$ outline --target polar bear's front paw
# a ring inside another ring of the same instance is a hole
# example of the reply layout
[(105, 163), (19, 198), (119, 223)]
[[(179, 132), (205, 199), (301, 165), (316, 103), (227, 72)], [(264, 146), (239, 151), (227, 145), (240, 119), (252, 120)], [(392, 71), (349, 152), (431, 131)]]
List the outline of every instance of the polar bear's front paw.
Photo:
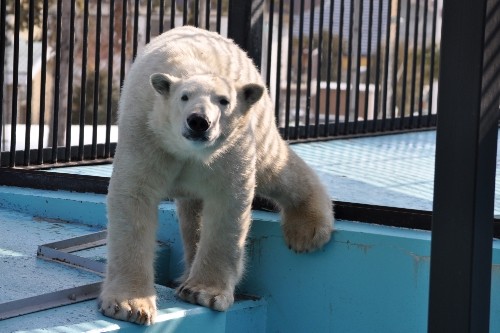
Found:
[(199, 284), (193, 284), (187, 281), (177, 288), (176, 293), (182, 299), (188, 302), (201, 305), (219, 311), (226, 311), (234, 302), (233, 290), (225, 290), (215, 287), (209, 287)]
[(285, 240), (288, 247), (296, 252), (309, 252), (320, 248), (330, 240), (333, 229), (332, 220), (333, 222), (333, 216), (329, 214), (321, 214), (321, 212), (315, 212), (307, 211), (307, 209), (301, 210), (298, 209), (293, 211), (284, 212), (283, 221), (283, 231)]
[(284, 232), (285, 240), (289, 248), (297, 252), (309, 252), (320, 248), (330, 240), (332, 229), (331, 225), (320, 224), (314, 225), (309, 225), (306, 224), (302, 225), (296, 225), (293, 227), (284, 227)]
[(144, 325), (149, 325), (154, 323), (156, 315), (156, 296), (140, 297), (124, 297), (117, 295), (107, 295), (101, 294), (99, 301), (99, 311), (106, 316), (124, 321), (128, 321)]

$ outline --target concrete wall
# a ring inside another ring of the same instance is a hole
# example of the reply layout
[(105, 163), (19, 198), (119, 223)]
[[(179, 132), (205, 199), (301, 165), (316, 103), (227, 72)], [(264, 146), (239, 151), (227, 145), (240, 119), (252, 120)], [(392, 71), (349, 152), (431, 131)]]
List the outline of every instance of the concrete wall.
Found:
[[(246, 275), (239, 288), (241, 292), (264, 297), (268, 304), (267, 315), (261, 320), (267, 320), (267, 332), (426, 332), (428, 299), (430, 252), (430, 232), (387, 227), (339, 220), (332, 241), (322, 250), (308, 254), (295, 254), (286, 247), (282, 238), (278, 214), (263, 212), (253, 212), (254, 220), (248, 246), (248, 262)], [(45, 217), (55, 218), (94, 225), (105, 225), (105, 197), (100, 195), (37, 191), (5, 187), (0, 187), (0, 207)], [(162, 273), (168, 278), (176, 278), (181, 272), (182, 247), (173, 203), (165, 203), (160, 206), (160, 225), (157, 237), (171, 247), (171, 257)], [(495, 240), (493, 246), (491, 319), (490, 332), (500, 332), (500, 242)]]

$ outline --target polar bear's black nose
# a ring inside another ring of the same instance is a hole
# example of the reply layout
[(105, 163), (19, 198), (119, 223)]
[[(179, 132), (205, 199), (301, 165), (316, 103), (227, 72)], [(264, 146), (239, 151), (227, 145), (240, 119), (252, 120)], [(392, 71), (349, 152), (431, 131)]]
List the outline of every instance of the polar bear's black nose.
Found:
[(190, 129), (195, 132), (200, 133), (206, 132), (209, 128), (211, 123), (210, 122), (208, 118), (204, 115), (199, 113), (194, 113), (187, 117), (187, 124)]

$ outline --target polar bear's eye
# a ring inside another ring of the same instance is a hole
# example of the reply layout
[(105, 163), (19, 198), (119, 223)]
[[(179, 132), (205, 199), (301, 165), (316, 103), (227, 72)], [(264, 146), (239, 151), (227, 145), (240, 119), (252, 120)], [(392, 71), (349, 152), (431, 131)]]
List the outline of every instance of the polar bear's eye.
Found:
[(229, 103), (229, 101), (225, 98), (220, 98), (219, 103), (224, 106), (227, 106)]
[(184, 101), (188, 101), (188, 96), (185, 94), (181, 96), (181, 100)]

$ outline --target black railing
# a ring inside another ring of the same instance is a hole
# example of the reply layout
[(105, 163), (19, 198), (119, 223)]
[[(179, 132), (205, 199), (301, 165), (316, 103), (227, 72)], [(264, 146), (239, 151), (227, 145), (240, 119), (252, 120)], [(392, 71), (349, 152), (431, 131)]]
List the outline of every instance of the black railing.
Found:
[(266, 64), (266, 79), (276, 104), (276, 115), (284, 137), (292, 140), (326, 138), (341, 136), (369, 134), (431, 127), (435, 125), (438, 53), (436, 52), (438, 15), (437, 1), (346, 0), (326, 1), (268, 1), (268, 26)]
[(81, 2), (54, 0), (14, 0), (0, 3), (0, 62), (4, 64), (0, 75), (2, 108), (0, 122), (1, 166), (36, 166), (59, 163), (108, 160), (113, 154), (117, 138), (116, 119), (117, 102), (125, 75), (137, 52), (155, 36), (176, 26), (189, 24), (216, 31), (232, 38), (245, 48), (261, 69), (275, 103), (276, 120), (284, 137), (289, 140), (311, 140), (428, 128), (435, 126), (437, 79), (439, 59), (439, 9), (435, 0), (315, 0), (224, 1), (94, 0)]

